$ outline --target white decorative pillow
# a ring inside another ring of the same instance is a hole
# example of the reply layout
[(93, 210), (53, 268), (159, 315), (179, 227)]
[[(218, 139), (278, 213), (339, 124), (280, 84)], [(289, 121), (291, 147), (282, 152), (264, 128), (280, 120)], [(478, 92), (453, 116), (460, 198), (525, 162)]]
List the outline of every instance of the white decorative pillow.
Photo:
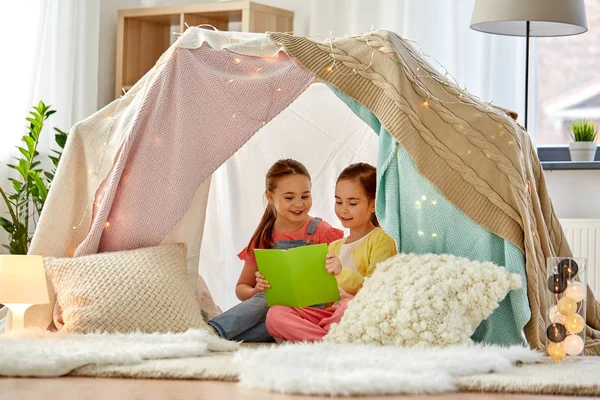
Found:
[(87, 333), (104, 331), (113, 332), (182, 332), (192, 328), (207, 328), (193, 291), (190, 287), (186, 275), (186, 247), (182, 244), (167, 245), (121, 252), (104, 253), (74, 258), (58, 258), (46, 257), (44, 261), (46, 272), (52, 283), (57, 294), (58, 303), (61, 307), (64, 324), (60, 331)]
[(490, 316), (509, 291), (521, 287), (520, 276), (490, 262), (478, 262), (450, 255), (433, 255), (399, 254), (378, 264), (374, 274), (366, 280), (362, 288), (348, 306), (339, 324), (334, 324), (324, 340), (339, 343), (366, 343), (399, 346), (444, 346), (471, 343), (470, 337), (481, 322)]

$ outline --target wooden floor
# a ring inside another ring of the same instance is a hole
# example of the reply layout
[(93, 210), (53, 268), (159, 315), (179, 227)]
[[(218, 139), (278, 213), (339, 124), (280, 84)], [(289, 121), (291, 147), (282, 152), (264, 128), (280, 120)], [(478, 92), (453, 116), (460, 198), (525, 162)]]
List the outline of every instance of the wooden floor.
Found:
[[(76, 378), (64, 377), (66, 378), (30, 379), (18, 379), (8, 378), (0, 379), (0, 399), (4, 400), (23, 399), (33, 399), (48, 400), (59, 399), (63, 400), (104, 399), (175, 399), (180, 400), (189, 399), (202, 400), (206, 399), (245, 400), (263, 399), (278, 400), (305, 400), (332, 399), (328, 397), (290, 396), (242, 388), (235, 383), (230, 383), (215, 381), (161, 380), (136, 380), (118, 379)], [(457, 393), (457, 394), (426, 396), (381, 396), (376, 399), (400, 399), (407, 400), (411, 399), (452, 400), (466, 399), (471, 400), (505, 400), (577, 399), (572, 397), (521, 395), (495, 394)], [(352, 400), (366, 399), (363, 397), (351, 397)]]

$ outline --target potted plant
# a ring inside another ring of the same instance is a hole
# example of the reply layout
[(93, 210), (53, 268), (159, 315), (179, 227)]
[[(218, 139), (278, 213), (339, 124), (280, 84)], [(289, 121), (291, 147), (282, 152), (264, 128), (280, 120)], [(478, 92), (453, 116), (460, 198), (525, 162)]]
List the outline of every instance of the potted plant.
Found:
[(28, 131), (22, 138), (23, 145), (18, 148), (20, 155), (13, 164), (7, 166), (18, 172), (15, 178), (9, 179), (12, 184), (12, 191), (0, 187), (0, 203), (2, 199), (7, 207), (9, 219), (0, 215), (0, 225), (9, 235), (9, 243), (1, 245), (9, 250), (10, 254), (27, 254), (29, 245), (32, 238), (30, 224), (36, 225), (44, 204), (67, 139), (67, 133), (55, 128), (55, 141), (61, 151), (51, 150), (54, 154), (48, 156), (52, 162), (53, 168), (49, 171), (42, 168), (37, 149), (44, 123), (55, 111), (41, 101), (34, 107), (28, 118)]
[(571, 136), (573, 140), (569, 145), (569, 149), (571, 158), (571, 161), (594, 161), (597, 148), (596, 140), (598, 136), (597, 127), (590, 121), (584, 120), (574, 122), (571, 126), (572, 135)]

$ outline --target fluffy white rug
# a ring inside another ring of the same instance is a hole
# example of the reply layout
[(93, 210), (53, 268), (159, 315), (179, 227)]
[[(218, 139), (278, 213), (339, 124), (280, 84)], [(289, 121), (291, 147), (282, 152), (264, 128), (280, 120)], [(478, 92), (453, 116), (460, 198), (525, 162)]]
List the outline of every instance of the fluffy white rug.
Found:
[[(547, 356), (543, 362), (534, 364), (524, 364), (503, 373), (482, 373), (454, 378), (456, 388), (460, 391), (518, 393), (593, 396), (600, 396), (600, 357), (583, 357), (558, 363), (549, 360)], [(233, 360), (237, 353), (229, 352), (212, 352), (204, 356), (183, 358), (147, 360), (135, 365), (89, 365), (75, 370), (68, 375), (75, 376), (82, 376), (145, 379), (202, 379), (234, 381), (238, 379), (240, 365)], [(270, 372), (279, 369), (270, 363)], [(390, 358), (396, 353), (389, 353)], [(370, 392), (368, 385), (363, 385)], [(420, 357), (414, 353), (412, 357)], [(357, 376), (357, 380), (363, 379)], [(340, 372), (344, 371), (342, 366)]]
[(480, 374), (461, 377), (457, 381), (458, 390), (466, 391), (514, 393), (531, 393), (551, 395), (590, 396), (600, 396), (600, 357), (580, 357), (568, 358), (561, 362), (554, 362), (547, 357), (543, 363), (532, 365), (525, 365), (503, 374)]
[(527, 363), (540, 362), (544, 355), (524, 347), (462, 346), (439, 348), (403, 348), (361, 345), (338, 345), (325, 343), (311, 344), (305, 343), (255, 349), (241, 349), (235, 358), (240, 370), (239, 381), (245, 386), (286, 393), (313, 394), (337, 396), (405, 393), (410, 394), (449, 392), (457, 390), (456, 379), (461, 376), (480, 373), (511, 371), (518, 362)]
[(140, 363), (145, 360), (203, 356), (212, 351), (234, 351), (239, 348), (239, 344), (221, 339), (203, 330), (192, 330), (182, 333), (152, 334), (135, 333), (129, 334), (78, 334), (29, 330), (13, 334), (7, 334), (0, 337), (0, 376), (27, 376), (48, 377), (64, 375), (77, 368), (90, 364), (100, 365), (113, 364), (128, 365)]
[(79, 376), (113, 378), (158, 379), (184, 379), (209, 380), (238, 381), (239, 368), (233, 361), (235, 353), (227, 352), (211, 352), (203, 356), (171, 359), (162, 359), (148, 360), (139, 364), (131, 365), (88, 365), (70, 372), (69, 376)]

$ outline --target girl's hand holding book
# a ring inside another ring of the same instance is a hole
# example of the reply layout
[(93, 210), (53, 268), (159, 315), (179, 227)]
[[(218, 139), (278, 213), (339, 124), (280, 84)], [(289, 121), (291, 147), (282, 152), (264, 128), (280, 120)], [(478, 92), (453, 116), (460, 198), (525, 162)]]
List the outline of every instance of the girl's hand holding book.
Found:
[(335, 275), (336, 276), (340, 274), (342, 270), (342, 265), (338, 257), (333, 253), (329, 253), (326, 258), (326, 268), (327, 272), (331, 275)]
[(255, 275), (256, 279), (256, 283), (255, 290), (258, 292), (264, 292), (264, 290), (270, 288), (269, 282), (265, 280), (263, 275), (258, 271), (256, 271)]

